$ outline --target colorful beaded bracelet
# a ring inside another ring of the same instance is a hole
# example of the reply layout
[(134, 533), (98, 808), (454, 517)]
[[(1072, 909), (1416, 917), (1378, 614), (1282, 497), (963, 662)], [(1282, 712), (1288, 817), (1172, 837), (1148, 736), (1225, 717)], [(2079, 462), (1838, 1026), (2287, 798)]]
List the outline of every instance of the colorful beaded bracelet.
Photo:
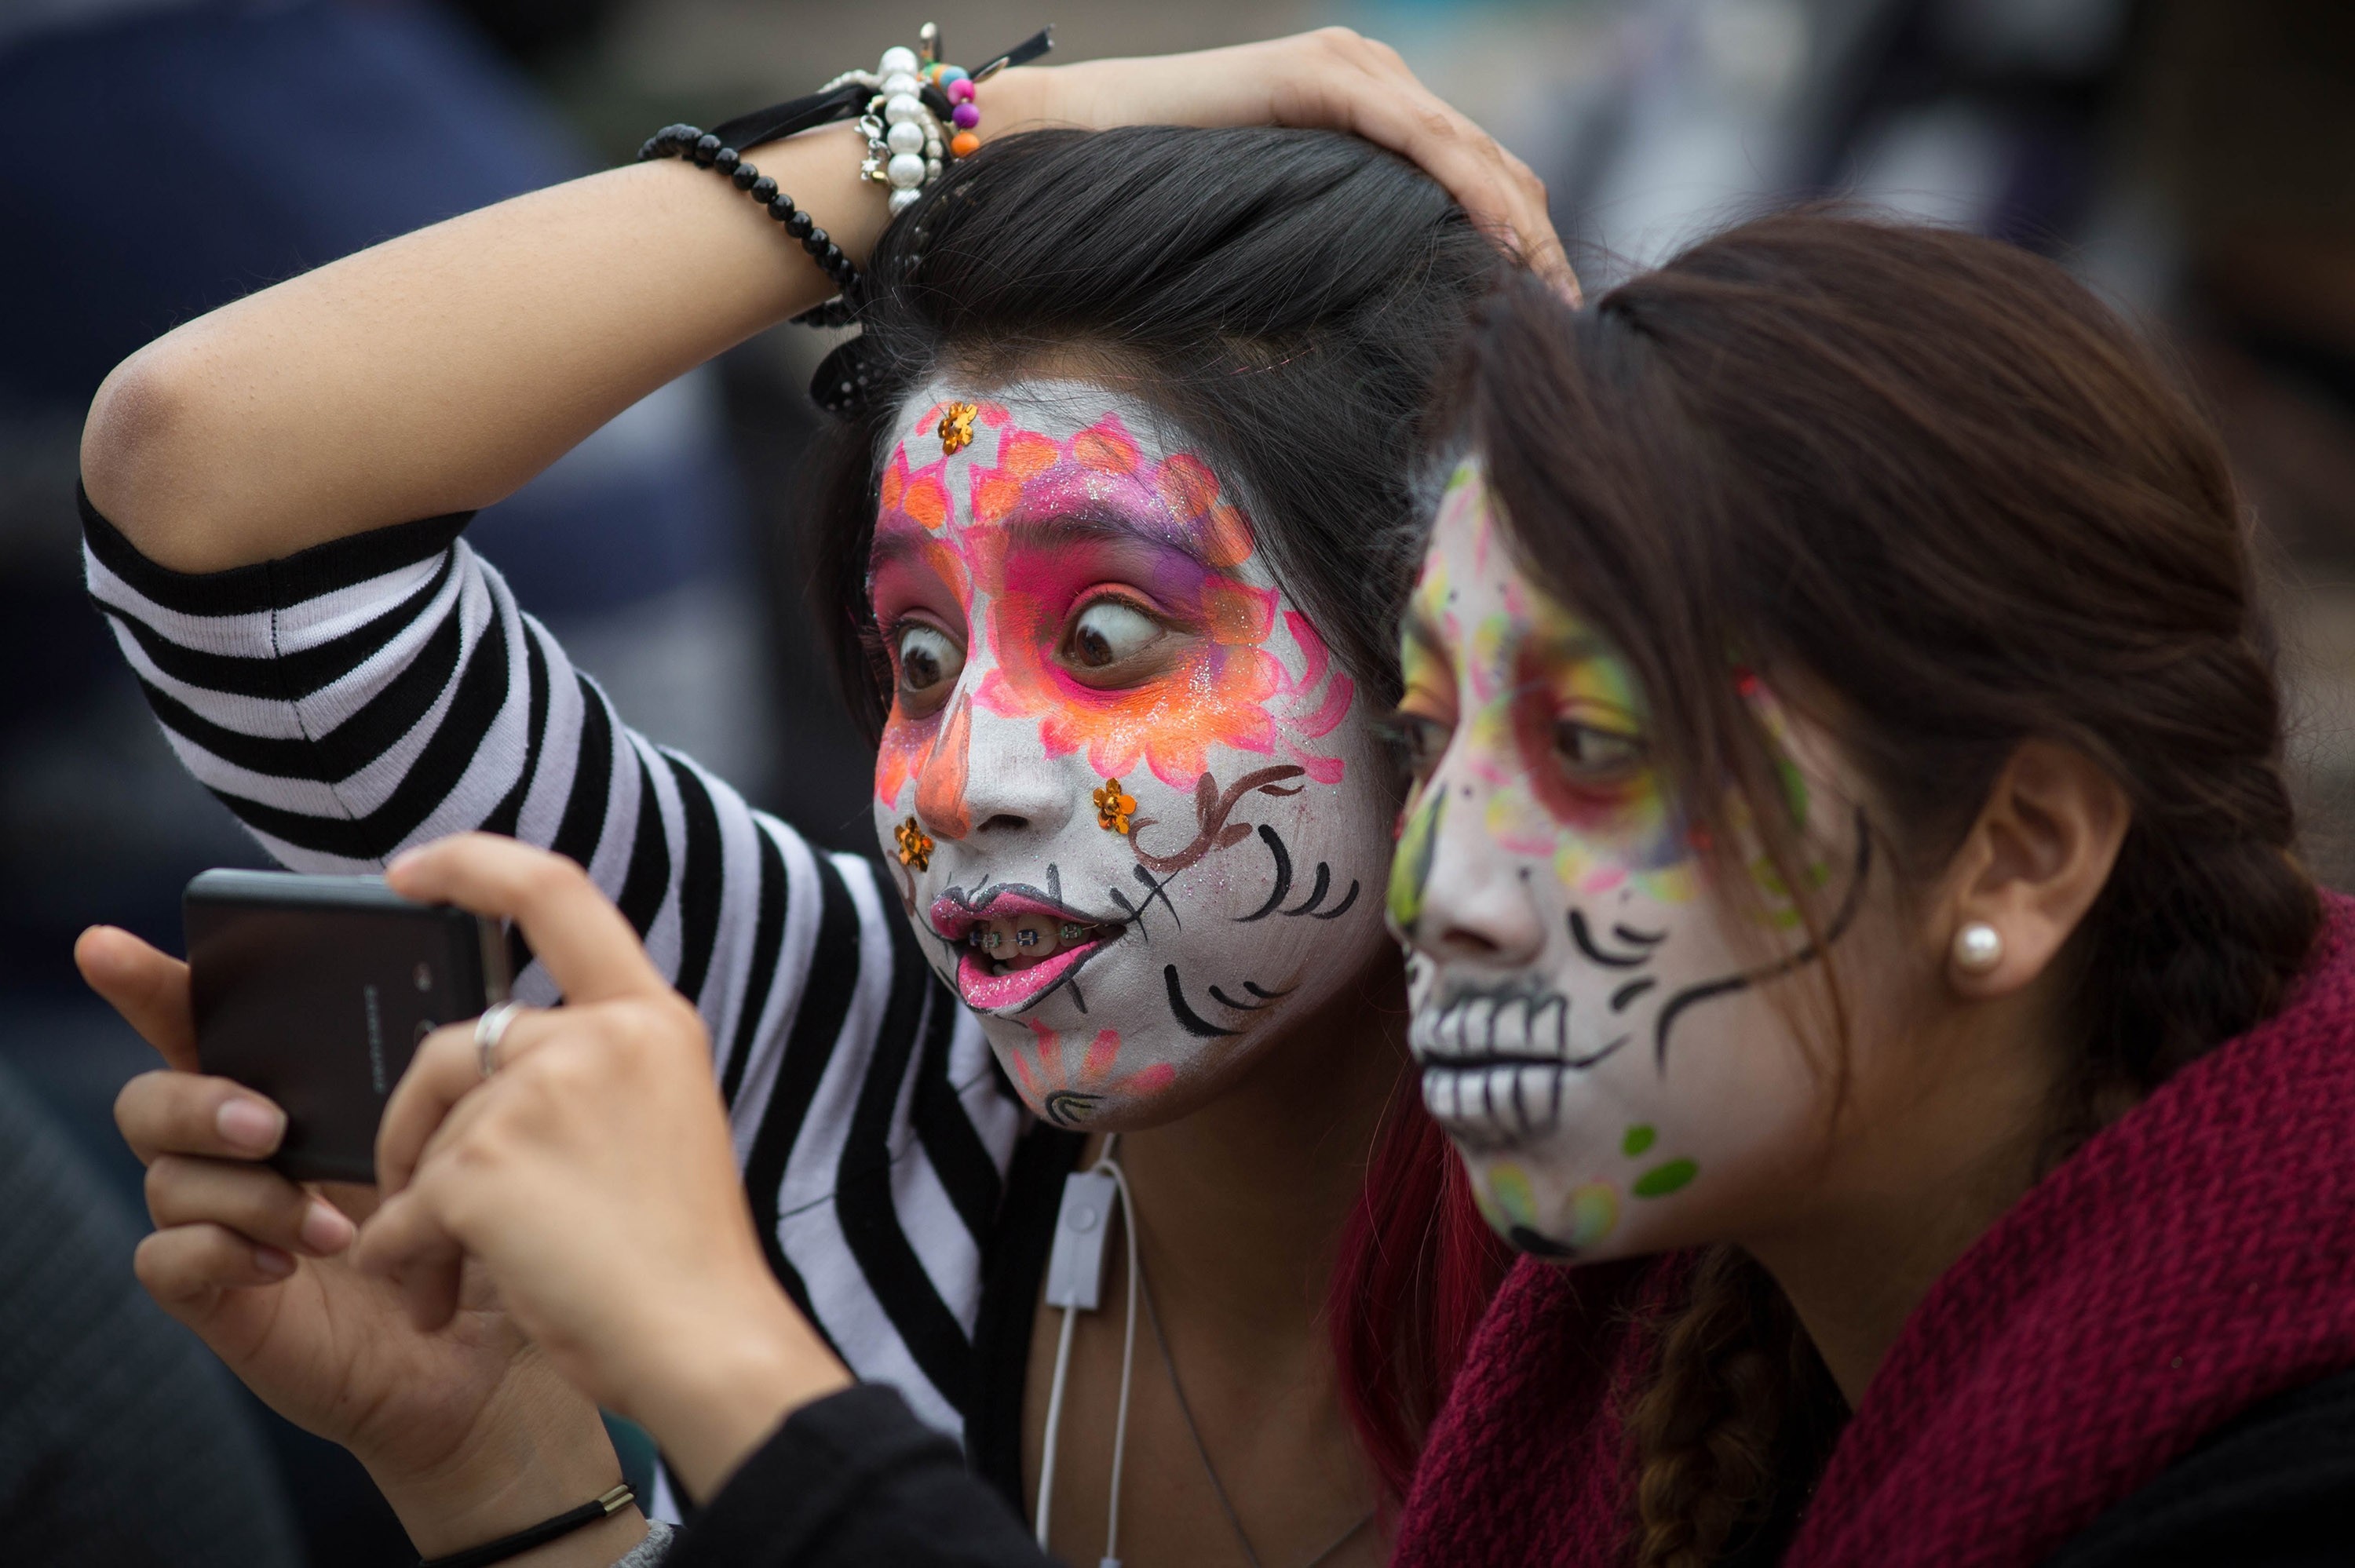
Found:
[(942, 119), (959, 128), (944, 145), (949, 157), (966, 156), (978, 146), (975, 82), (1044, 54), (1052, 47), (1051, 26), (971, 73), (938, 60), (938, 26), (927, 23), (922, 31), (922, 57), (900, 47), (885, 52), (878, 72), (846, 72), (815, 93), (746, 114), (706, 132), (684, 123), (666, 127), (640, 146), (639, 160), (677, 156), (720, 172), (757, 201), (795, 238), (839, 290), (837, 297), (793, 319), (803, 325), (842, 325), (855, 319), (858, 269), (807, 213), (741, 156), (741, 149), (845, 119), (858, 118), (870, 143), (861, 175), (892, 185), (891, 211), (896, 216), (942, 173)]
[[(980, 145), (975, 131), (980, 120), (975, 83), (1023, 58), (1032, 58), (1028, 43), (972, 73), (941, 58), (939, 26), (928, 22), (921, 30), (917, 51), (898, 46), (885, 51), (873, 73), (847, 73), (828, 87), (854, 81), (875, 90), (858, 124), (868, 142), (868, 154), (862, 165), (862, 177), (891, 186), (890, 209), (896, 216), (942, 175), (946, 160), (967, 156)], [(1041, 51), (1052, 42), (1050, 28), (1032, 41)]]

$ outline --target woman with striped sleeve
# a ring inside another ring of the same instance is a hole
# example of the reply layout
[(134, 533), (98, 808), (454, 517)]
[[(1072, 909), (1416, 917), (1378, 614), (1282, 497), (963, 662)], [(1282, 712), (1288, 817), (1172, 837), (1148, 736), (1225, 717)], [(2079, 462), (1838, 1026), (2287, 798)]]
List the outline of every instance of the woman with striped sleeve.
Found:
[[(91, 587), (182, 758), (282, 861), (304, 870), (371, 871), (402, 848), (476, 828), (551, 849), (536, 875), (602, 889), (707, 1039), (768, 1270), (853, 1376), (890, 1387), (1053, 1536), (1091, 1545), (1124, 1516), (1136, 1561), (1377, 1561), (1376, 1499), (1401, 1478), (1497, 1266), (1401, 1079), (1400, 967), (1380, 924), (1392, 798), (1369, 720), (1397, 692), (1387, 625), (1411, 547), (1410, 430), (1433, 369), (1500, 261), (1466, 216), (1559, 265), (1535, 182), (1372, 44), (1322, 35), (1203, 56), (1001, 74), (981, 90), (993, 125), (1186, 122), (1239, 128), (1021, 136), (964, 161), (888, 230), (849, 129), (807, 132), (759, 148), (761, 167), (863, 257), (866, 399), (820, 458), (821, 587), (880, 726), (875, 810), (888, 872), (815, 850), (693, 765), (631, 732), (462, 537), (465, 521), (652, 387), (832, 291), (722, 179), (665, 163), (592, 176), (399, 238), (190, 323), (120, 367), (95, 404), (83, 448)], [(268, 1401), (359, 1455), (429, 1555), (497, 1539), (609, 1486), (613, 1459), (593, 1416), (486, 1299), (430, 1333), (342, 1257), (368, 1195), (304, 1192), (261, 1168), (283, 1118), (249, 1092), (181, 1070), (134, 1081), (118, 1116), (152, 1172), (143, 1278)], [(1130, 1383), (1131, 1291), (1114, 1268), (1103, 1310), (1073, 1319), (1040, 1287), (1063, 1178), (1121, 1134), (1156, 1353)], [(180, 1069), (192, 1068), (184, 970), (117, 931), (81, 942), (83, 970)], [(626, 1508), (533, 1560), (611, 1562), (644, 1528)], [(538, 964), (518, 938), (519, 998), (543, 1008), (600, 982)], [(1264, 122), (1350, 127), (1423, 163), (1459, 198), (1366, 142)], [(1389, 1200), (1363, 1202), (1369, 1145)]]

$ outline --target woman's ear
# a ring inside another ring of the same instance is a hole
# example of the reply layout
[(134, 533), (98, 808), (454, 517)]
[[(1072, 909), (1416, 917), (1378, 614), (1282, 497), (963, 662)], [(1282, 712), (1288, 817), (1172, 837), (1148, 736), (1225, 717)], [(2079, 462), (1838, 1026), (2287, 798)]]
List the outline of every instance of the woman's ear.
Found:
[(2043, 973), (2105, 887), (2131, 821), (2132, 805), (2115, 778), (2080, 752), (2052, 743), (2032, 740), (2022, 743), (1998, 775), (1979, 816), (1951, 862), (1949, 895), (1929, 935), (1946, 943), (1945, 971), (1949, 984), (1966, 999), (1984, 1000), (2008, 995), (2029, 985)]

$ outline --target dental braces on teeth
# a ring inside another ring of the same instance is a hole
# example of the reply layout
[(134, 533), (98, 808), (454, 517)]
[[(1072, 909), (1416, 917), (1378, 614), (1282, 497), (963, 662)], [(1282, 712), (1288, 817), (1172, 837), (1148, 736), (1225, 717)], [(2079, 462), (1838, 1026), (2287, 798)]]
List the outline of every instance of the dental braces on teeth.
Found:
[(1049, 927), (1033, 925), (1019, 925), (998, 928), (978, 924), (969, 931), (965, 939), (969, 946), (984, 953), (996, 954), (1010, 949), (1023, 957), (1044, 957), (1060, 948), (1104, 937), (1107, 929), (1102, 926), (1066, 921)]

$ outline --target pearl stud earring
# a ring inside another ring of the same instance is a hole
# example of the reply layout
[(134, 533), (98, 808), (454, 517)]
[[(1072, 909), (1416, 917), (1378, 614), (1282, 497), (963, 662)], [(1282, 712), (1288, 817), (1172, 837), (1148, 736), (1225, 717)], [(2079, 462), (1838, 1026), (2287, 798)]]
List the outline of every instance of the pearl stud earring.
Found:
[(2004, 956), (2004, 945), (1999, 930), (1987, 922), (1974, 921), (1966, 924), (1956, 932), (1952, 946), (1953, 958), (1956, 966), (1966, 974), (1986, 975), (1999, 965)]

